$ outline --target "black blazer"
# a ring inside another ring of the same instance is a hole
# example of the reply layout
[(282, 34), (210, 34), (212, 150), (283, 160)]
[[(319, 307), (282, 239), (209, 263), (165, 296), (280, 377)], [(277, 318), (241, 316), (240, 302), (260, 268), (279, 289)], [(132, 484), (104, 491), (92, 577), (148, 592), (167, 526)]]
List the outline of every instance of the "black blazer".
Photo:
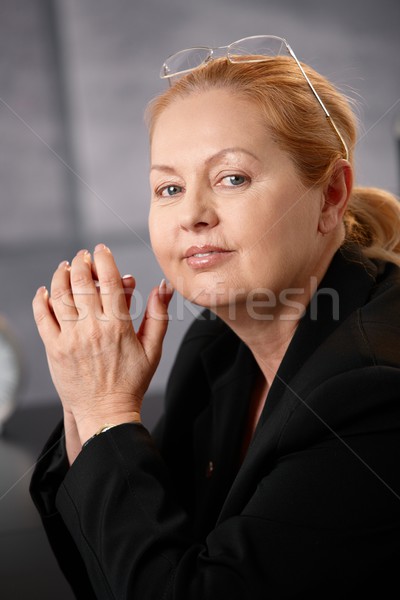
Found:
[(208, 313), (192, 324), (180, 348), (167, 388), (165, 414), (152, 437), (142, 425), (128, 424), (115, 427), (95, 438), (81, 453), (68, 471), (61, 427), (50, 437), (32, 479), (31, 493), (40, 512), (55, 553), (78, 598), (191, 600), (250, 599), (310, 599), (388, 597), (392, 585), (397, 590), (400, 545), (400, 270), (395, 265), (363, 259), (354, 246), (337, 252), (316, 295), (299, 325), (273, 383), (253, 439), (242, 465), (238, 461), (250, 390), (257, 368), (250, 351), (225, 324)]

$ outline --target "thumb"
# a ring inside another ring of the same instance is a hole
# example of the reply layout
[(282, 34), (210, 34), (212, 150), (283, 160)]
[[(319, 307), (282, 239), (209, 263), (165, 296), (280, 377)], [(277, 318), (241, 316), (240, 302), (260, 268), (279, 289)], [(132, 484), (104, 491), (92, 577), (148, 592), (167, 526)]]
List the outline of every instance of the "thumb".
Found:
[(148, 300), (144, 317), (140, 326), (137, 336), (143, 347), (149, 361), (156, 367), (161, 357), (162, 344), (167, 330), (169, 321), (168, 308), (170, 302), (173, 294), (173, 289), (171, 285), (166, 283), (164, 278), (159, 286), (151, 291)]

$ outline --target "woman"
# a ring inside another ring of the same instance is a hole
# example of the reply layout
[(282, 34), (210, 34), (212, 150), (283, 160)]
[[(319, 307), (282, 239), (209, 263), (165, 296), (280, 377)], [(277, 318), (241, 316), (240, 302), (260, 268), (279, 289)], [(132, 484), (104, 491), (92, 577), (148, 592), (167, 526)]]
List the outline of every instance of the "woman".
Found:
[(33, 302), (36, 323), (45, 345), (52, 377), (64, 408), (64, 420), (46, 445), (33, 477), (32, 493), (59, 561), (78, 598), (169, 598), (173, 599), (358, 598), (392, 588), (400, 555), (400, 396), (400, 294), (400, 212), (396, 199), (381, 190), (353, 188), (352, 150), (355, 144), (355, 121), (346, 99), (322, 76), (299, 63), (288, 45), (288, 56), (272, 56), (259, 45), (278, 40), (272, 36), (259, 36), (230, 45), (219, 59), (206, 53), (203, 64), (187, 66), (188, 50), (165, 62), (162, 76), (182, 75), (150, 105), (147, 114), (151, 143), (151, 203), (149, 225), (154, 252), (173, 289), (206, 309), (184, 337), (168, 384), (164, 416), (152, 437), (139, 421), (143, 397), (159, 362), (172, 291), (164, 282), (151, 291), (143, 323), (136, 334), (129, 318), (130, 279), (121, 279), (110, 250), (100, 243), (92, 256), (83, 249), (70, 264), (62, 262), (53, 277), (50, 294), (40, 287)]

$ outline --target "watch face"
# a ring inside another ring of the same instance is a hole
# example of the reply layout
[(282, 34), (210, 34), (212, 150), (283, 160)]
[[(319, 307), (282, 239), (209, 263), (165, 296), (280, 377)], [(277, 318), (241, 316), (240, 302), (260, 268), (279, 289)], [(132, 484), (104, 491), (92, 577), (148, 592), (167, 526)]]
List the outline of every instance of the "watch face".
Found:
[(0, 325), (0, 427), (11, 414), (14, 410), (16, 406), (16, 395), (21, 379), (21, 366), (19, 353), (15, 343), (10, 333), (1, 320)]

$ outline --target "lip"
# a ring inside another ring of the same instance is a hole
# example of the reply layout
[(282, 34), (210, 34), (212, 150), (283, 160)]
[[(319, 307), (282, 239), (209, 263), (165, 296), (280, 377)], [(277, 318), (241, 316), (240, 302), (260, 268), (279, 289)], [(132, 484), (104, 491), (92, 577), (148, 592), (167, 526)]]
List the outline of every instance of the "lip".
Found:
[(208, 267), (215, 266), (231, 257), (234, 251), (222, 247), (210, 245), (192, 246), (185, 251), (184, 258), (190, 268), (197, 269), (203, 269)]

